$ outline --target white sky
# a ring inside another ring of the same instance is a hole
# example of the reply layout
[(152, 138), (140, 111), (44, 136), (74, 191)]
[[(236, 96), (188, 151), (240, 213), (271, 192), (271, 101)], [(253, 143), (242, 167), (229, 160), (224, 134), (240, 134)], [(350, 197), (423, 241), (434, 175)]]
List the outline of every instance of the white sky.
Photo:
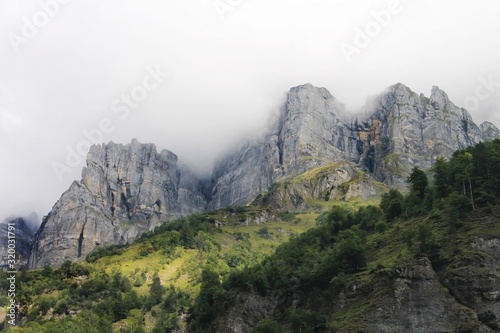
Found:
[[(341, 49), (341, 43), (354, 45), (358, 29), (378, 28), (372, 12), (388, 11), (391, 1), (263, 0), (168, 0), (132, 1), (73, 0), (54, 8), (55, 0), (28, 1), (0, 0), (0, 219), (10, 215), (37, 213), (44, 216), (74, 179), (80, 179), (82, 163), (58, 179), (53, 169), (54, 162), (65, 163), (67, 145), (74, 150), (85, 138), (81, 131), (97, 128), (102, 119), (110, 119), (113, 130), (103, 136), (103, 140), (128, 144), (134, 136), (141, 142), (154, 142), (159, 150), (168, 148), (199, 171), (209, 171), (214, 158), (245, 133), (253, 133), (264, 125), (270, 113), (278, 110), (289, 87), (309, 82), (317, 86), (324, 86), (351, 110), (359, 110), (367, 96), (379, 93), (391, 84), (402, 82), (416, 92), (429, 96), (432, 85), (439, 85), (459, 107), (481, 84), (480, 77), (500, 82), (500, 1), (402, 0), (384, 24), (348, 62)], [(170, 74), (122, 120), (112, 109), (113, 102), (140, 86), (147, 74), (147, 70), (158, 67)], [(477, 106), (469, 110), (478, 124), (486, 119), (500, 125), (500, 83), (488, 90), (481, 88)], [(213, 7), (217, 4), (226, 4), (231, 10), (220, 13)], [(51, 18), (44, 13), (41, 4), (51, 4), (46, 10), (53, 12)], [(29, 29), (30, 24), (39, 24), (35, 31)]]

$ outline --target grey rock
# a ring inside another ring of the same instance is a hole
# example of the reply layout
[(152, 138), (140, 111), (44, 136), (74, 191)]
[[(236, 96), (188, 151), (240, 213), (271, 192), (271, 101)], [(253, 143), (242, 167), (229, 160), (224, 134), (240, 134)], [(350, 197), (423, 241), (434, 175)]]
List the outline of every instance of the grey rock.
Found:
[(291, 178), (312, 168), (338, 161), (354, 162), (361, 169), (370, 173), (378, 180), (401, 189), (406, 189), (406, 178), (414, 165), (426, 170), (430, 168), (438, 156), (451, 157), (454, 151), (500, 136), (500, 132), (492, 123), (485, 123), (479, 127), (475, 124), (467, 110), (458, 107), (451, 102), (445, 92), (434, 86), (429, 97), (418, 95), (402, 84), (398, 83), (390, 87), (380, 95), (369, 98), (361, 113), (353, 115), (346, 113), (343, 105), (324, 88), (317, 88), (309, 84), (292, 88), (277, 120), (260, 136), (253, 138), (236, 150), (230, 153), (215, 166), (213, 178), (213, 198), (209, 207), (213, 209), (233, 205), (245, 205), (259, 193), (266, 190), (275, 182)]
[[(412, 333), (425, 332), (455, 332), (459, 331), (478, 332), (490, 332), (489, 328), (481, 323), (476, 313), (471, 309), (456, 301), (444, 287), (433, 269), (430, 261), (426, 257), (414, 260), (399, 268), (387, 279), (378, 278), (378, 284), (389, 283), (391, 287), (385, 287), (387, 291), (375, 307), (364, 315), (365, 320), (364, 325), (374, 332), (408, 332)], [(468, 328), (462, 327), (467, 322)], [(351, 292), (351, 297), (357, 292)]]
[(466, 266), (455, 266), (447, 272), (444, 277), (444, 283), (461, 303), (475, 310), (480, 320), (493, 330), (500, 331), (500, 274), (498, 269), (500, 266), (500, 238), (494, 238), (476, 237), (470, 245), (470, 249), (479, 254), (477, 259), (468, 261)]
[(310, 204), (308, 199), (317, 199), (326, 201), (333, 200), (341, 200), (348, 201), (355, 198), (366, 200), (380, 196), (384, 192), (388, 191), (388, 187), (376, 182), (374, 178), (370, 174), (362, 172), (355, 164), (348, 162), (334, 162), (322, 167), (315, 168), (289, 180), (281, 183), (274, 184), (267, 193), (258, 195), (252, 202), (252, 205), (263, 206), (278, 210), (289, 211), (311, 209), (316, 207)]
[(500, 131), (493, 123), (486, 121), (480, 125), (480, 129), (482, 133), (483, 138), (486, 140), (492, 140), (496, 138), (500, 138)]
[(75, 181), (63, 195), (44, 219), (36, 235), (29, 261), (29, 268), (60, 265), (66, 260), (82, 259), (96, 247), (129, 242), (137, 238), (145, 231), (151, 230), (162, 223), (187, 214), (205, 210), (208, 201), (202, 190), (201, 182), (186, 168), (177, 166), (177, 156), (167, 150), (157, 153), (154, 144), (140, 144), (135, 138), (130, 145), (112, 144), (92, 146), (87, 157), (87, 165), (82, 172), (82, 178), (80, 182)]
[[(157, 154), (154, 144), (141, 144), (135, 140), (126, 145), (112, 143), (91, 147), (81, 181), (75, 182), (56, 204), (44, 220), (36, 235), (29, 263), (30, 268), (61, 264), (65, 260), (82, 258), (97, 246), (130, 242), (147, 230), (180, 216), (206, 210), (246, 204), (278, 182), (285, 183), (309, 170), (338, 162), (344, 163), (343, 173), (346, 177), (341, 183), (340, 169), (311, 181), (299, 182), (275, 194), (274, 201), (277, 209), (306, 209), (305, 197), (320, 198), (342, 197), (347, 200), (354, 197), (365, 199), (380, 193), (374, 179), (402, 189), (406, 187), (405, 179), (414, 165), (428, 170), (438, 156), (450, 157), (455, 150), (500, 136), (500, 132), (492, 123), (483, 123), (479, 128), (465, 109), (455, 106), (444, 92), (433, 86), (430, 98), (416, 94), (399, 82), (379, 95), (368, 99), (362, 111), (357, 115), (348, 114), (343, 105), (324, 88), (318, 88), (308, 84), (292, 88), (278, 117), (260, 134), (250, 139), (219, 161), (214, 168), (211, 183), (200, 181), (186, 166), (178, 165), (177, 155), (165, 150)], [(366, 177), (351, 181), (360, 169), (366, 173)]]
[(392, 185), (404, 186), (404, 181), (412, 167), (416, 165), (423, 169), (429, 169), (437, 157), (442, 156), (448, 158), (457, 150), (484, 141), (481, 131), (473, 121), (470, 115), (465, 109), (455, 106), (444, 92), (437, 87), (433, 86), (430, 98), (414, 93), (407, 87), (401, 84), (397, 84), (375, 99), (370, 107), (372, 113), (366, 120), (374, 130), (375, 134), (373, 141), (373, 154), (364, 161), (364, 166), (380, 180)]
[[(345, 159), (347, 155), (338, 146), (352, 148), (348, 138), (349, 134), (344, 135), (345, 122), (344, 107), (324, 88), (315, 88), (310, 83), (291, 89), (285, 106), (281, 111), (280, 117), (270, 125), (269, 129), (261, 135), (250, 140), (235, 151), (229, 154), (214, 167), (212, 200), (209, 208), (219, 208), (231, 205), (242, 205), (248, 203), (257, 193), (267, 190), (273, 182), (292, 176), (297, 175), (312, 168), (323, 165), (334, 160)], [(359, 158), (357, 152), (353, 152), (351, 159)]]
[[(338, 292), (332, 293), (330, 313), (342, 312), (347, 308), (359, 309), (360, 304), (370, 304), (352, 319), (359, 327), (351, 332), (407, 332), (411, 333), (442, 332), (466, 332), (477, 333), (498, 331), (495, 320), (498, 313), (497, 308), (498, 300), (491, 302), (486, 309), (481, 303), (469, 306), (469, 302), (485, 291), (477, 289), (473, 292), (480, 292), (471, 298), (467, 294), (465, 298), (456, 297), (453, 289), (448, 290), (433, 268), (430, 260), (425, 257), (410, 260), (391, 271), (376, 272), (372, 281), (367, 286), (366, 277), (350, 282)], [(293, 293), (276, 297), (271, 290), (266, 297), (249, 293), (239, 293), (232, 306), (219, 315), (214, 322), (216, 332), (238, 333), (249, 332), (265, 317), (274, 316), (282, 326), (284, 332), (294, 331), (279, 315), (292, 308), (302, 309), (303, 305), (314, 306), (315, 300), (306, 301), (298, 290)], [(479, 278), (475, 280), (465, 280), (463, 287), (464, 291), (474, 282), (478, 287), (487, 281), (487, 277)], [(478, 249), (497, 247), (496, 241), (484, 242), (480, 240)], [(470, 270), (480, 274), (479, 266)], [(317, 304), (324, 311), (324, 305)]]
[(226, 316), (223, 317), (217, 324), (217, 332), (224, 333), (248, 333), (252, 332), (252, 328), (256, 326), (260, 321), (272, 314), (276, 306), (277, 298), (273, 296), (263, 297), (259, 295), (251, 293), (238, 293), (236, 301), (237, 305), (229, 310)]
[(0, 223), (0, 252), (4, 255), (0, 259), (0, 267), (5, 270), (16, 271), (27, 266), (31, 246), (35, 233), (39, 226), (38, 217), (34, 213), (27, 217), (10, 218), (6, 219)]

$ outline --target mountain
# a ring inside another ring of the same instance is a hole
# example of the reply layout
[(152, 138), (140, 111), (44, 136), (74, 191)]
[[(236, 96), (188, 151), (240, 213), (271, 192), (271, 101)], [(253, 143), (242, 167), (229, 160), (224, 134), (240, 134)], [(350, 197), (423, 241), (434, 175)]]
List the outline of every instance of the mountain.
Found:
[(291, 89), (280, 116), (264, 135), (250, 140), (217, 164), (213, 176), (213, 196), (209, 207), (213, 209), (233, 205), (247, 204), (258, 193), (266, 190), (276, 181), (295, 176), (312, 168), (338, 161), (349, 161), (388, 185), (404, 188), (409, 171), (415, 165), (428, 170), (438, 156), (450, 157), (454, 151), (500, 136), (500, 131), (492, 124), (487, 122), (478, 127), (473, 121), (467, 110), (458, 107), (449, 100), (445, 92), (434, 86), (429, 98), (416, 94), (403, 84), (398, 83), (390, 87), (380, 95), (369, 98), (362, 112), (356, 115), (347, 114), (343, 105), (325, 89), (306, 84)]
[[(0, 223), (0, 252), (4, 254), (0, 260), (0, 265), (2, 269), (16, 271), (27, 265), (30, 252), (31, 243), (39, 224), (37, 215), (34, 213), (26, 217), (10, 218), (6, 219)], [(9, 259), (14, 260), (13, 266), (10, 266)], [(15, 243), (8, 240), (15, 240)], [(12, 249), (16, 251), (12, 254)]]
[[(66, 332), (76, 333), (99, 332), (225, 332), (229, 333), (360, 332), (390, 333), (395, 332), (458, 332), (483, 333), (500, 331), (500, 301), (498, 294), (500, 283), (500, 191), (496, 188), (496, 203), (472, 209), (467, 201), (468, 210), (459, 215), (454, 230), (450, 230), (449, 212), (460, 212), (446, 200), (433, 210), (388, 221), (380, 207), (359, 205), (352, 202), (334, 201), (329, 211), (282, 212), (251, 206), (230, 208), (190, 216), (164, 224), (131, 244), (95, 250), (86, 261), (67, 262), (58, 268), (24, 271), (17, 277), (20, 327), (0, 326), (6, 332)], [(500, 158), (488, 165), (497, 182), (500, 178)], [(5, 307), (0, 307), (0, 321), (6, 317)], [(5, 280), (8, 275), (0, 271), (0, 279)], [(482, 177), (488, 177), (486, 168), (482, 168)]]
[[(175, 154), (165, 150), (159, 153), (153, 144), (141, 144), (135, 139), (129, 145), (111, 144), (91, 146), (81, 181), (75, 181), (61, 197), (44, 219), (35, 237), (29, 263), (30, 268), (61, 265), (64, 261), (83, 258), (96, 247), (129, 242), (166, 221), (192, 213), (252, 203), (284, 210), (295, 210), (317, 208), (324, 202), (335, 199), (351, 200), (355, 198), (365, 200), (376, 197), (387, 190), (386, 185), (403, 189), (406, 185), (406, 179), (413, 165), (429, 169), (438, 156), (450, 157), (454, 151), (499, 136), (500, 132), (492, 123), (485, 123), (478, 127), (465, 109), (455, 106), (438, 87), (433, 87), (430, 98), (415, 93), (399, 82), (379, 95), (369, 98), (361, 113), (354, 115), (347, 113), (343, 104), (325, 89), (306, 84), (291, 89), (278, 117), (262, 134), (248, 140), (216, 164), (210, 182), (198, 179), (186, 166), (179, 165)], [(274, 189), (264, 197), (267, 189)]]
[[(54, 206), (35, 235), (29, 258), (29, 267), (42, 269), (22, 270), (16, 277), (17, 322), (21, 327), (8, 327), (8, 307), (0, 307), (0, 330), (9, 332), (223, 332), (232, 333), (257, 332), (455, 332), (482, 333), (500, 331), (500, 260), (500, 144), (494, 124), (475, 125), (466, 111), (453, 105), (442, 91), (435, 87), (430, 98), (414, 94), (399, 83), (378, 96), (370, 97), (363, 112), (351, 117), (326, 90), (309, 85), (293, 88), (279, 118), (261, 135), (240, 146), (217, 165), (211, 180), (200, 180), (169, 151), (157, 152), (155, 146), (134, 141), (126, 146), (112, 143), (91, 147), (81, 180), (73, 183)], [(16, 220), (23, 243), (18, 252), (28, 253), (29, 232), (22, 233), (24, 221)], [(7, 293), (9, 273), (0, 270), (0, 291)], [(425, 169), (435, 166), (428, 174), (415, 165)], [(468, 149), (451, 152), (454, 146)], [(393, 189), (404, 185), (406, 192)], [(435, 158), (442, 153), (448, 160)]]
[[(221, 287), (203, 285), (195, 310), (194, 324), (189, 332), (225, 332), (229, 333), (252, 332), (383, 332), (468, 332), (475, 333), (500, 331), (500, 301), (497, 295), (500, 284), (499, 266), (500, 251), (499, 206), (495, 206), (492, 212), (481, 210), (460, 219), (460, 226), (455, 233), (450, 234), (445, 216), (421, 217), (397, 221), (388, 229), (381, 233), (370, 233), (364, 242), (366, 247), (367, 268), (354, 274), (335, 274), (335, 268), (325, 269), (329, 262), (335, 262), (335, 255), (329, 255), (323, 244), (330, 231), (313, 229), (284, 244), (271, 256), (252, 268), (238, 271), (224, 281)], [(426, 226), (440, 250), (412, 256), (407, 251), (404, 231), (410, 230), (415, 226)], [(211, 312), (202, 306), (208, 297), (220, 299)], [(323, 252), (327, 262), (317, 261)], [(349, 253), (356, 253), (356, 247), (349, 247)], [(321, 271), (325, 272), (326, 281), (321, 279)], [(204, 310), (211, 314), (203, 318)], [(343, 258), (350, 258), (347, 252)]]
[(130, 144), (124, 145), (112, 143), (92, 146), (87, 157), (86, 166), (83, 170), (81, 181), (75, 181), (54, 206), (48, 215), (44, 217), (40, 228), (36, 234), (29, 262), (30, 268), (59, 265), (65, 261), (83, 258), (97, 246), (101, 246), (126, 243), (136, 238), (145, 231), (154, 229), (162, 223), (185, 215), (205, 210), (207, 201), (203, 183), (187, 167), (178, 165), (177, 156), (170, 151), (164, 150), (158, 153), (153, 144), (140, 144), (135, 138)]

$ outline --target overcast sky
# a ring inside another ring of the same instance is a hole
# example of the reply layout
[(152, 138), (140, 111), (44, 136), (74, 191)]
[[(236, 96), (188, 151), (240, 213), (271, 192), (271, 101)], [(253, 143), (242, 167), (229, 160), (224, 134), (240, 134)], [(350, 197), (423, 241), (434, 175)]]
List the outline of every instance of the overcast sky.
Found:
[(278, 0), (154, 0), (147, 1), (56, 0), (0, 0), (0, 218), (35, 212), (42, 218), (74, 180), (79, 180), (83, 164), (75, 157), (67, 164), (68, 150), (85, 150), (85, 130), (99, 140), (98, 128), (104, 142), (129, 143), (132, 138), (156, 144), (158, 150), (169, 149), (200, 171), (208, 171), (214, 158), (245, 133), (252, 133), (264, 126), (269, 115), (279, 109), (290, 87), (306, 83), (325, 87), (351, 110), (356, 111), (363, 105), (367, 96), (379, 93), (391, 84), (402, 82), (416, 92), (429, 96), (432, 85), (438, 85), (456, 105), (467, 106), (477, 123), (488, 120), (500, 125), (500, 38), (500, 1), (402, 0), (398, 1)]

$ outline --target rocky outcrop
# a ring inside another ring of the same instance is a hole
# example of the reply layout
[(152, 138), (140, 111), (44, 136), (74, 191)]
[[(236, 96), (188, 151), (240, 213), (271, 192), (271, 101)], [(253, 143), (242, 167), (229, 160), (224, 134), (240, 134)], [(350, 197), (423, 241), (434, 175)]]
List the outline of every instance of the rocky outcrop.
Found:
[(27, 266), (32, 241), (39, 225), (38, 218), (35, 214), (32, 214), (27, 217), (9, 218), (0, 223), (0, 252), (4, 254), (0, 260), (0, 267), (3, 269), (13, 271), (17, 271)]
[[(326, 164), (335, 160), (346, 159), (356, 160), (359, 156), (358, 152), (353, 145), (353, 141), (349, 139), (350, 133), (344, 133), (346, 117), (343, 105), (336, 100), (325, 88), (317, 88), (309, 84), (290, 89), (286, 103), (279, 117), (270, 127), (267, 131), (258, 137), (252, 139), (218, 163), (214, 168), (212, 201), (209, 208), (218, 208), (230, 205), (239, 205), (246, 204), (258, 193), (266, 190), (275, 182), (291, 176), (295, 176), (312, 168)], [(354, 156), (350, 156), (336, 146), (345, 147)]]
[[(363, 315), (364, 321), (364, 326), (374, 332), (410, 332), (490, 332), (489, 328), (481, 323), (474, 310), (463, 305), (451, 296), (447, 289), (443, 287), (440, 280), (434, 271), (430, 261), (426, 258), (419, 258), (411, 261), (397, 269), (386, 277), (378, 275), (376, 289), (386, 291), (374, 307)], [(356, 292), (351, 285), (345, 297), (359, 297), (359, 293), (353, 296)]]
[[(413, 333), (436, 332), (458, 332), (481, 333), (499, 331), (496, 320), (499, 301), (493, 301), (489, 304), (481, 304), (481, 299), (477, 299), (478, 303), (470, 304), (474, 300), (476, 295), (466, 295), (462, 298), (456, 298), (452, 289), (447, 289), (433, 268), (430, 260), (425, 257), (413, 259), (390, 271), (373, 272), (373, 278), (368, 280), (355, 280), (335, 292), (335, 289), (322, 291), (326, 294), (331, 294), (332, 299), (326, 307), (320, 299), (305, 300), (299, 291), (293, 295), (282, 295), (278, 297), (272, 293), (265, 297), (255, 294), (239, 293), (232, 306), (215, 320), (215, 332), (239, 333), (250, 332), (263, 319), (270, 316), (278, 318), (291, 309), (300, 309), (307, 304), (328, 312), (331, 317), (329, 332), (406, 332)], [(472, 283), (477, 285), (474, 293), (486, 280), (464, 280), (463, 291)], [(278, 320), (283, 332), (294, 332), (293, 328), (284, 320)], [(496, 294), (489, 293), (488, 297), (497, 297), (498, 289)]]
[(401, 84), (396, 84), (388, 89), (385, 93), (371, 100), (365, 110), (368, 115), (365, 121), (371, 128), (373, 133), (370, 137), (369, 143), (372, 153), (365, 157), (362, 164), (380, 180), (392, 185), (397, 185), (404, 188), (404, 180), (413, 166), (418, 166), (424, 169), (430, 168), (437, 156), (451, 157), (454, 151), (462, 149), (488, 139), (482, 136), (482, 132), (465, 109), (455, 106), (444, 92), (434, 85), (432, 89), (430, 98), (414, 93), (407, 87)]
[(317, 208), (318, 201), (340, 200), (347, 201), (354, 199), (359, 199), (364, 201), (378, 197), (383, 193), (388, 191), (388, 187), (383, 184), (376, 181), (370, 174), (362, 172), (355, 164), (347, 162), (334, 162), (324, 166), (315, 168), (305, 172), (289, 180), (273, 184), (267, 193), (260, 194), (252, 201), (252, 205), (268, 207), (276, 210), (289, 211), (311, 209)]
[[(305, 199), (351, 198), (356, 197), (364, 199), (380, 193), (380, 188), (375, 181), (402, 188), (406, 186), (405, 180), (413, 165), (428, 169), (438, 155), (449, 157), (455, 150), (500, 136), (500, 132), (492, 123), (484, 123), (478, 128), (467, 111), (454, 105), (440, 88), (433, 87), (430, 98), (416, 94), (399, 82), (383, 93), (368, 100), (362, 113), (355, 115), (348, 114), (343, 105), (324, 88), (318, 88), (308, 84), (292, 88), (279, 115), (263, 133), (249, 140), (224, 158), (214, 168), (211, 183), (200, 181), (187, 167), (178, 165), (176, 154), (165, 150), (158, 154), (153, 144), (141, 144), (135, 140), (129, 145), (110, 144), (91, 147), (81, 181), (73, 183), (45, 218), (35, 238), (29, 266), (33, 268), (59, 264), (66, 260), (81, 258), (97, 246), (127, 242), (136, 238), (145, 230), (150, 230), (164, 221), (200, 211), (247, 204), (277, 183), (281, 186), (268, 203), (276, 209), (294, 209), (309, 208)], [(342, 162), (344, 166), (312, 178), (303, 175), (336, 162)], [(357, 177), (362, 170), (364, 177)]]
[(217, 323), (217, 333), (247, 333), (251, 332), (251, 328), (258, 324), (262, 320), (272, 314), (277, 304), (277, 297), (273, 296), (263, 297), (253, 293), (239, 293), (236, 297), (235, 303), (238, 304), (229, 310), (228, 314)]
[(482, 132), (482, 137), (486, 140), (492, 140), (496, 138), (500, 138), (500, 131), (493, 123), (486, 121), (480, 125), (481, 134)]
[(54, 206), (49, 214), (44, 218), (41, 226), (35, 237), (29, 264), (31, 268), (59, 265), (66, 260), (82, 259), (97, 246), (125, 243), (135, 239), (145, 231), (153, 229), (161, 223), (183, 215), (204, 210), (207, 203), (202, 184), (186, 167), (178, 167), (177, 156), (167, 150), (157, 153), (154, 144), (140, 144), (135, 138), (131, 144), (125, 145), (110, 143), (106, 145), (93, 145), (87, 157), (87, 165), (82, 172), (82, 178), (80, 182), (75, 181)]
[(240, 205), (248, 203), (255, 195), (267, 189), (275, 182), (291, 178), (310, 169), (337, 161), (350, 161), (384, 183), (401, 188), (407, 187), (405, 181), (412, 167), (416, 165), (424, 169), (429, 169), (438, 156), (450, 157), (454, 151), (500, 136), (500, 132), (492, 123), (484, 123), (478, 128), (467, 111), (454, 105), (445, 93), (437, 87), (433, 87), (429, 98), (415, 93), (401, 83), (392, 86), (380, 95), (370, 98), (360, 114), (350, 115), (345, 112), (343, 105), (324, 88), (317, 88), (309, 84), (292, 88), (278, 118), (265, 133), (249, 141), (230, 154), (216, 165), (213, 177), (213, 198), (209, 208), (218, 208), (230, 205)]
[(469, 244), (470, 250), (475, 255), (472, 257), (464, 258), (459, 262), (449, 268), (444, 275), (444, 283), (452, 292), (455, 297), (463, 304), (475, 310), (480, 321), (495, 331), (500, 331), (500, 275), (499, 271), (500, 263), (500, 238), (490, 237), (477, 237)]

